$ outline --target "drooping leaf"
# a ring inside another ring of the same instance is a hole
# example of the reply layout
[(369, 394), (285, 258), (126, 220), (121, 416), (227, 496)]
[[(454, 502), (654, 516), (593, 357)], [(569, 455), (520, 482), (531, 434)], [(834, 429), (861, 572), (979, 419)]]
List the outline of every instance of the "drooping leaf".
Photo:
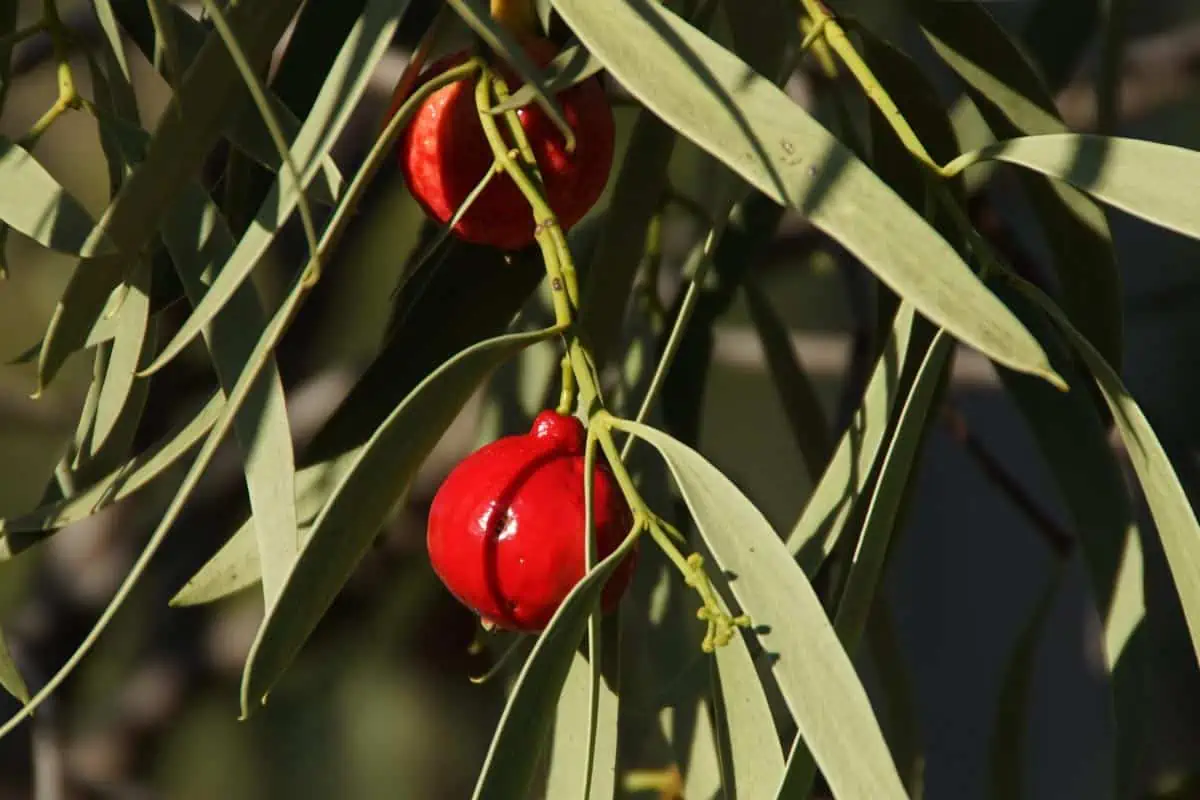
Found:
[(553, 720), (554, 708), (571, 666), (575, 650), (583, 635), (588, 620), (610, 575), (637, 542), (637, 537), (631, 535), (613, 552), (588, 573), (564, 600), (547, 627), (539, 636), (510, 694), (473, 793), (473, 800), (499, 800), (527, 796), (537, 763), (538, 755)]
[(963, 156), (963, 163), (994, 159), (1018, 165), (1066, 182), (1105, 203), (1154, 224), (1200, 240), (1200, 199), (1192, 189), (1200, 179), (1200, 153), (1183, 148), (1144, 140), (1086, 134), (1062, 133), (1021, 137), (1000, 142)]
[(787, 547), (794, 555), (807, 575), (813, 577), (826, 557), (840, 541), (853, 509), (868, 485), (873, 465), (885, 438), (892, 409), (896, 402), (899, 384), (909, 350), (913, 326), (913, 312), (910, 306), (902, 305), (897, 312), (890, 334), (867, 384), (862, 400), (847, 429), (840, 439), (828, 464), (786, 540)]
[(996, 721), (991, 733), (990, 762), (992, 798), (1002, 800), (1024, 796), (1025, 761), (1023, 753), (1029, 719), (1031, 692), (1039, 646), (1044, 635), (1047, 622), (1062, 583), (1064, 572), (1061, 564), (1056, 564), (1024, 626), (1021, 628), (1005, 669), (999, 694)]
[(281, 172), (247, 232), (240, 241), (189, 318), (163, 350), (149, 370), (155, 371), (170, 361), (214, 318), (244, 282), (274, 240), (283, 223), (297, 207), (304, 191), (321, 169), (321, 162), (349, 121), (350, 115), (365, 91), (374, 67), (385, 53), (409, 0), (371, 0), (345, 43), (312, 111), (306, 119), (290, 150), (290, 158), (300, 172), (299, 186), (286, 171)]
[[(554, 96), (570, 87), (586, 80), (603, 69), (603, 64), (577, 43), (564, 48), (543, 70), (545, 80), (542, 89), (548, 96)], [(536, 99), (538, 89), (533, 85), (523, 85), (515, 90), (507, 100), (494, 106), (490, 112), (494, 114), (501, 114), (510, 110), (523, 107)]]
[(1159, 535), (1183, 610), (1195, 652), (1200, 660), (1200, 525), (1170, 460), (1141, 409), (1125, 388), (1119, 377), (1094, 348), (1070, 323), (1053, 302), (1033, 286), (1022, 282), (1018, 288), (1055, 321), (1087, 365), (1113, 415), (1115, 423), (1145, 496)]
[(27, 703), (29, 699), (29, 693), (23, 678), (20, 673), (12, 656), (5, 636), (0, 632), (0, 685), (15, 698), (23, 703)]
[(750, 275), (745, 281), (743, 287), (752, 319), (762, 345), (771, 376), (793, 435), (809, 474), (814, 481), (821, 475), (829, 462), (832, 446), (827, 422), (813, 383), (794, 350), (788, 330), (754, 276)]
[(611, 0), (556, 0), (555, 7), (583, 42), (630, 91), (670, 125), (716, 157), (773, 200), (799, 209), (931, 320), (999, 362), (1057, 382), (1035, 340), (969, 270), (954, 250), (839, 142), (781, 91), (729, 52), (661, 6), (647, 3), (628, 4)]
[[(245, 96), (237, 70), (219, 36), (209, 35), (176, 94), (164, 112), (148, 146), (145, 160), (129, 177), (105, 213), (96, 232), (81, 249), (83, 260), (75, 271), (52, 318), (44, 340), (38, 368), (39, 389), (53, 379), (68, 356), (83, 347), (112, 293), (134, 262), (117, 257), (99, 255), (102, 243), (110, 240), (122, 254), (139, 254), (151, 239), (179, 191), (196, 177), (231, 110)], [(230, 23), (252, 64), (264, 64), (302, 0), (265, 0), (235, 6), (230, 13)]]
[[(917, 4), (917, 20), (936, 51), (967, 83), (969, 94), (986, 122), (999, 139), (1067, 131), (1048, 89), (1021, 49), (979, 3), (945, 3), (925, 0)], [(1076, 326), (1091, 340), (1106, 359), (1119, 368), (1123, 352), (1123, 330), (1120, 277), (1105, 214), (1094, 202), (1073, 189), (1042, 177), (1023, 172), (1018, 177), (1041, 227), (1059, 281), (1064, 308)]]
[(728, 585), (759, 631), (762, 645), (773, 658), (772, 668), (806, 745), (812, 750), (836, 797), (904, 798), (905, 793), (864, 690), (815, 593), (766, 519), (725, 476), (690, 448), (659, 431), (637, 423), (619, 422), (619, 426), (659, 449), (721, 571), (733, 576)]
[[(87, 212), (27, 150), (6, 138), (0, 137), (0, 184), (6, 187), (0, 195), (0, 221), (29, 238), (50, 249), (69, 254), (82, 254), (86, 243), (96, 227), (96, 223)], [(116, 249), (107, 237), (101, 236), (94, 246), (96, 254), (111, 253)]]
[(526, 347), (556, 334), (549, 330), (503, 336), (475, 345), (446, 363), (426, 379), (387, 418), (342, 476), (288, 573), (276, 604), (268, 610), (248, 657), (242, 681), (242, 708), (244, 716), (261, 701), (303, 644), (352, 571), (421, 464), (486, 374), (500, 363)]
[(515, 35), (493, 18), (488, 7), (480, 0), (446, 0), (447, 3), (482, 40), (508, 63), (534, 93), (534, 99), (556, 125), (566, 141), (568, 150), (574, 149), (574, 133), (553, 96), (545, 90), (546, 80), (542, 70), (537, 67), (519, 43)]

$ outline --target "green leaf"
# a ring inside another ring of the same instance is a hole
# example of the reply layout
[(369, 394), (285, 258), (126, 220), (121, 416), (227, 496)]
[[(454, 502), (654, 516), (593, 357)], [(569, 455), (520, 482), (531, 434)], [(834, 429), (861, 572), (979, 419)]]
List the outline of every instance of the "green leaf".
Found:
[(546, 77), (529, 57), (514, 35), (492, 18), (489, 8), (480, 0), (445, 0), (448, 4), (479, 37), (511, 66), (527, 87), (534, 91), (534, 99), (563, 135), (568, 152), (575, 147), (575, 135), (554, 98), (546, 90)]
[[(68, 254), (80, 254), (96, 228), (96, 223), (84, 209), (26, 149), (0, 136), (0, 184), (6, 188), (0, 195), (0, 221), (45, 247)], [(108, 238), (101, 235), (93, 246), (96, 254), (111, 253), (116, 249)]]
[(251, 225), (193, 312), (147, 371), (155, 372), (171, 360), (208, 325), (244, 282), (271, 244), (283, 223), (296, 208), (305, 189), (320, 171), (322, 161), (348, 123), (352, 112), (366, 90), (374, 68), (386, 52), (409, 0), (371, 0), (351, 34), (346, 40), (313, 108), (290, 150), (290, 157), (300, 171), (299, 186), (286, 171), (281, 172)]
[(611, 554), (589, 571), (564, 600), (547, 627), (539, 636), (514, 685), (496, 730), (472, 796), (474, 800), (504, 800), (528, 796), (539, 753), (553, 719), (553, 712), (588, 620), (610, 575), (639, 540), (632, 534)]
[(728, 479), (693, 450), (661, 432), (640, 424), (622, 421), (614, 424), (651, 444), (662, 454), (701, 532), (722, 572), (733, 576), (729, 583), (733, 594), (758, 627), (761, 645), (774, 656), (772, 668), (805, 743), (813, 752), (836, 797), (904, 798), (905, 794), (870, 703), (850, 661), (811, 586), (765, 518)]
[(900, 410), (894, 434), (880, 463), (879, 477), (865, 515), (863, 527), (849, 572), (845, 588), (838, 604), (834, 625), (845, 646), (853, 653), (864, 629), (880, 580), (902, 500), (910, 481), (915, 477), (914, 463), (924, 440), (935, 399), (946, 377), (954, 344), (944, 331), (939, 330), (924, 353), (914, 352), (910, 357), (923, 357), (904, 406)]
[(813, 383), (793, 348), (788, 329), (770, 302), (754, 275), (747, 275), (743, 287), (751, 317), (763, 347), (771, 377), (800, 452), (809, 474), (815, 482), (828, 464), (832, 449), (828, 425)]
[(79, 490), (69, 498), (42, 506), (28, 513), (0, 521), (0, 560), (7, 560), (60, 528), (86, 518), (113, 503), (119, 502), (145, 486), (187, 454), (210, 430), (222, 412), (223, 400), (219, 394), (213, 396), (179, 431), (87, 487)]
[(1063, 133), (1023, 137), (1000, 142), (961, 157), (957, 162), (965, 164), (994, 159), (1021, 166), (1061, 180), (1112, 206), (1142, 219), (1192, 238), (1200, 239), (1200, 199), (1192, 189), (1200, 180), (1200, 153), (1179, 147), (1141, 140), (1085, 134)]
[[(151, 6), (161, 4), (163, 0), (154, 0), (150, 3), (127, 0), (113, 0), (115, 14), (133, 41), (147, 58), (153, 60), (157, 41), (165, 43), (174, 36), (180, 77), (189, 68), (206, 40), (209, 28), (176, 4), (167, 4), (160, 23), (155, 21)], [(233, 114), (224, 126), (223, 133), (238, 150), (272, 172), (279, 172), (282, 164), (261, 117), (252, 107), (246, 105)], [(311, 199), (315, 202), (332, 204), (341, 194), (345, 182), (331, 155), (323, 160), (320, 179), (311, 189)], [(292, 142), (300, 128), (300, 121), (284, 102), (273, 93), (268, 93), (269, 104), (287, 139)], [(167, 49), (166, 76), (173, 90), (178, 91), (178, 76), (172, 79), (170, 53)], [(304, 9), (321, 8), (323, 4), (305, 4)], [(289, 46), (296, 45), (296, 31), (289, 40)], [(352, 3), (338, 3), (340, 8)]]
[(153, 356), (157, 341), (157, 332), (150, 316), (150, 287), (151, 271), (149, 263), (144, 263), (133, 272), (119, 316), (119, 321), (97, 403), (94, 427), (91, 432), (87, 455), (91, 467), (107, 471), (126, 459), (150, 388), (148, 379), (135, 377), (139, 366)]
[[(253, 518), (246, 520), (216, 554), (197, 571), (170, 601), (171, 606), (189, 606), (215, 602), (256, 584), (261, 580), (261, 566)], [(296, 475), (296, 515), (300, 522), (299, 539), (301, 546), (310, 537), (313, 520), (325, 505), (331, 490), (361, 448), (357, 448), (330, 461), (316, 464), (299, 471)]]
[(1200, 660), (1200, 525), (1167, 455), (1144, 414), (1122, 383), (1119, 377), (1094, 348), (1071, 324), (1051, 300), (1033, 286), (1023, 282), (1017, 287), (1055, 321), (1066, 334), (1072, 345), (1087, 365), (1112, 413), (1132, 466), (1142, 487), (1159, 535), (1184, 613), (1195, 653)]
[[(94, 234), (80, 251), (84, 261), (77, 267), (50, 322), (39, 360), (39, 390), (52, 380), (68, 356), (84, 345), (110, 296), (133, 263), (107, 256), (93, 260), (106, 236), (124, 254), (140, 253), (148, 244), (178, 193), (198, 174), (229, 113), (244, 96), (239, 74), (219, 36), (210, 35), (201, 49), (178, 92), (160, 118), (144, 160), (124, 184), (106, 212)], [(229, 19), (252, 63), (265, 63), (302, 0), (262, 0), (233, 7)]]
[(754, 71), (771, 79), (778, 85), (788, 76), (781, 74), (786, 66), (790, 65), (793, 50), (799, 43), (799, 27), (796, 23), (796, 14), (794, 6), (786, 0), (760, 0), (747, 4), (738, 4), (724, 3), (727, 18), (735, 51)]
[(276, 604), (268, 610), (246, 662), (241, 691), (243, 716), (249, 714), (255, 701), (261, 701), (306, 640), (370, 544), (399, 497), (404, 494), (417, 469), (487, 373), (523, 348), (559, 333), (555, 329), (499, 337), (473, 346), (449, 361), (422, 382), (389, 416), (359, 453), (334, 490), (286, 577)]
[(786, 544), (808, 576), (813, 577), (826, 557), (832, 552), (844, 534), (852, 512), (869, 483), (876, 457), (885, 438), (892, 409), (896, 403), (899, 383), (908, 358), (914, 318), (912, 307), (903, 303), (896, 313), (891, 332), (867, 384), (862, 400), (797, 521), (786, 539)]
[[(926, 0), (918, 5), (917, 19), (935, 50), (968, 84), (969, 93), (984, 120), (1000, 140), (1025, 135), (1061, 133), (1066, 131), (1052, 96), (1026, 55), (982, 6), (974, 3), (944, 3)], [(1090, 339), (1109, 362), (1119, 367), (1123, 353), (1123, 329), (1120, 276), (1104, 210), (1075, 190), (1039, 176), (1023, 172), (1018, 177), (1039, 222), (1059, 280), (1065, 310), (1076, 326)]]
[(713, 715), (718, 731), (728, 735), (728, 760), (721, 763), (723, 796), (733, 798), (769, 798), (777, 788), (784, 769), (784, 761), (777, 732), (756, 667), (743, 637), (737, 635), (729, 644), (716, 650), (712, 664), (715, 679)]
[(12, 656), (8, 646), (6, 637), (0, 632), (0, 685), (15, 698), (24, 704), (30, 700), (28, 690)]
[(1018, 635), (1004, 672), (999, 694), (997, 719), (992, 732), (990, 753), (991, 795), (995, 800), (1007, 800), (1024, 796), (1025, 760), (1023, 756), (1031, 699), (1031, 687), (1034, 677), (1039, 646), (1065, 573), (1062, 563), (1057, 563), (1043, 588), (1028, 619)]
[(1055, 481), (1078, 538), (1096, 607), (1104, 628), (1104, 658), (1111, 680), (1117, 731), (1117, 750), (1114, 766), (1118, 788), (1131, 786), (1137, 775), (1143, 727), (1140, 670), (1145, 648), (1136, 646), (1135, 633), (1145, 617), (1141, 543), (1125, 479), (1110, 444), (1107, 431), (1083, 382), (1087, 375), (1071, 358), (1052, 325), (1025, 296), (1004, 285), (997, 292), (1042, 341), (1054, 364), (1072, 388), (1061, 393), (1030, 377), (1002, 369), (998, 372), (1005, 389), (1027, 421)]
[[(542, 92), (551, 97), (573, 86), (586, 80), (603, 69), (603, 64), (577, 43), (563, 49), (543, 70), (544, 82), (540, 87)], [(531, 84), (523, 84), (506, 100), (490, 109), (493, 115), (502, 114), (510, 110), (521, 108), (536, 100), (538, 87)]]
[(585, 280), (580, 323), (597, 364), (603, 365), (619, 344), (625, 314), (645, 246), (647, 232), (651, 218), (659, 208), (664, 191), (668, 188), (668, 167), (676, 139), (675, 132), (647, 111), (639, 111), (631, 133), (625, 156), (615, 183), (609, 209), (602, 223), (603, 231), (583, 276)]
[(749, 69), (747, 65), (666, 9), (656, 5), (633, 6), (613, 0), (556, 0), (555, 7), (584, 43), (630, 91), (670, 125), (716, 157), (773, 200), (799, 209), (933, 322), (999, 362), (1059, 383), (1036, 341), (970, 271), (953, 249), (862, 163), (781, 90)]

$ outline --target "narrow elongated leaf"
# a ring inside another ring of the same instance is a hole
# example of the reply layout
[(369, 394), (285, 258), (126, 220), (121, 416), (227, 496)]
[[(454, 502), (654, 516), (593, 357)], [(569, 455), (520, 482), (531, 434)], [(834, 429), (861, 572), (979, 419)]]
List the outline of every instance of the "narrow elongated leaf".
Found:
[(1129, 394), (1118, 376), (1093, 347), (1070, 323), (1052, 301), (1031, 285), (1022, 283), (1019, 288), (1061, 327), (1090, 370), (1109, 407), (1151, 511), (1183, 609), (1195, 653), (1200, 660), (1200, 525), (1167, 455), (1140, 407)]
[(541, 69), (532, 61), (518, 41), (515, 35), (492, 17), (489, 7), (481, 0), (446, 0), (447, 3), (480, 38), (512, 67), (534, 94), (534, 98), (562, 133), (569, 151), (574, 148), (574, 133), (553, 96), (546, 91), (546, 79)]
[(780, 90), (723, 48), (660, 5), (642, 2), (630, 4), (611, 0), (556, 0), (555, 7), (584, 43), (630, 91), (667, 122), (778, 203), (794, 206), (840, 243), (926, 317), (999, 362), (1058, 382), (1035, 340), (969, 270), (954, 250), (860, 161)]
[[(180, 76), (189, 68), (207, 39), (208, 27), (175, 4), (165, 4), (160, 25), (156, 22), (150, 6), (162, 5), (162, 0), (147, 3), (142, 0), (113, 0), (114, 13), (132, 40), (149, 60), (153, 60), (157, 41), (174, 40)], [(261, 117), (252, 106), (246, 105), (225, 124), (223, 133), (238, 150), (273, 172), (281, 169), (281, 156), (274, 147)], [(345, 181), (332, 157), (326, 156), (323, 161), (320, 179), (313, 185), (311, 197), (314, 202), (331, 203), (340, 196)], [(273, 93), (268, 92), (267, 96), (273, 114), (279, 122), (286, 139), (293, 141), (302, 124), (287, 105)], [(167, 50), (166, 77), (171, 81), (170, 49)], [(288, 42), (295, 46), (295, 32)], [(171, 87), (177, 89), (177, 81)]]
[(1061, 564), (1056, 564), (1027, 621), (1020, 631), (1005, 669), (998, 700), (997, 718), (992, 732), (990, 754), (992, 797), (996, 800), (1005, 800), (1025, 796), (1024, 785), (1025, 774), (1023, 752), (1029, 719), (1031, 692), (1039, 646), (1045, 632), (1045, 627), (1061, 585), (1064, 572)]
[(473, 346), (442, 366), (418, 386), (373, 435), (342, 478), (313, 527), (313, 531), (288, 574), (276, 604), (267, 613), (247, 659), (242, 684), (242, 711), (245, 716), (265, 695), (297, 653), (354, 568), (419, 467), (475, 389), (490, 370), (524, 348), (557, 333), (552, 329), (501, 337)]
[(537, 763), (537, 759), (553, 718), (553, 710), (571, 666), (575, 649), (581, 640), (588, 620), (609, 577), (637, 542), (637, 537), (631, 535), (611, 554), (589, 571), (564, 600), (547, 627), (539, 636), (512, 690), (496, 730), (473, 794), (473, 800), (502, 800), (527, 796)]
[(1145, 615), (1141, 546), (1126, 483), (1108, 439), (1107, 431), (1083, 382), (1086, 377), (1081, 365), (1072, 363), (1051, 324), (1024, 295), (1004, 286), (998, 293), (1042, 341), (1057, 368), (1073, 387), (1066, 393), (1050, 390), (1041, 382), (1001, 368), (1000, 379), (1030, 427), (1063, 500), (1079, 542), (1098, 613), (1104, 625), (1104, 658), (1112, 680), (1113, 706), (1117, 726), (1115, 772), (1118, 787), (1130, 788), (1138, 773), (1144, 714), (1140, 670), (1146, 654), (1134, 635)]
[[(139, 254), (154, 234), (178, 192), (194, 179), (219, 134), (231, 109), (244, 97), (239, 74), (220, 38), (210, 34), (177, 93), (161, 117), (141, 165), (130, 175), (102, 218), (96, 232), (80, 250), (85, 260), (77, 267), (50, 322), (39, 359), (39, 389), (52, 380), (68, 356), (84, 345), (112, 292), (133, 264), (105, 257), (91, 259), (108, 239), (124, 254)], [(265, 63), (301, 0), (264, 0), (234, 6), (229, 21), (252, 64)]]
[(155, 371), (175, 357), (220, 311), (243, 283), (271, 244), (283, 223), (295, 209), (304, 191), (320, 170), (322, 160), (346, 126), (353, 110), (365, 91), (374, 68), (385, 53), (409, 0), (371, 0), (345, 43), (315, 104), (290, 150), (291, 159), (300, 172), (299, 186), (286, 171), (280, 173), (249, 229), (240, 241), (189, 318), (164, 349), (149, 371)]
[(151, 271), (149, 263), (143, 263), (134, 273), (120, 312), (120, 319), (102, 386), (98, 395), (95, 422), (90, 438), (88, 455), (92, 467), (108, 471), (126, 458), (142, 413), (149, 388), (149, 380), (135, 377), (139, 366), (151, 358), (157, 343), (157, 329), (150, 315), (150, 289)]
[[(0, 221), (45, 247), (68, 254), (81, 254), (88, 239), (96, 227), (96, 223), (82, 206), (26, 149), (0, 136), (0, 184), (6, 188), (0, 195)], [(94, 246), (96, 254), (113, 252), (115, 248), (111, 240), (102, 236)]]
[[(998, 139), (1066, 131), (1051, 94), (1027, 57), (980, 3), (947, 3), (925, 0), (917, 5), (917, 20), (936, 51), (968, 84), (970, 97)], [(1020, 181), (1041, 226), (1059, 280), (1064, 308), (1076, 326), (1093, 342), (1104, 357), (1119, 369), (1123, 352), (1123, 330), (1120, 277), (1105, 214), (1093, 201), (1071, 188), (1039, 176), (1021, 172)]]
[(807, 575), (813, 578), (824, 560), (841, 539), (854, 507), (868, 484), (873, 465), (886, 433), (913, 331), (913, 312), (911, 306), (902, 304), (895, 317), (890, 335), (869, 380), (861, 402), (799, 518), (786, 539), (787, 548), (793, 553)]
[[(603, 69), (603, 64), (580, 45), (576, 43), (563, 49), (543, 70), (544, 83), (541, 89), (548, 96), (554, 96), (570, 87), (586, 80)], [(519, 88), (505, 101), (494, 106), (490, 112), (494, 114), (501, 114), (510, 110), (520, 108), (535, 100), (537, 96), (537, 86), (525, 83)]]
[(643, 251), (650, 219), (657, 210), (668, 183), (668, 167), (676, 139), (674, 131), (648, 112), (640, 111), (634, 124), (620, 172), (617, 177), (608, 214), (603, 223), (605, 230), (586, 269), (581, 316), (581, 324), (598, 365), (602, 365), (617, 346), (622, 324)]
[(809, 474), (814, 481), (822, 474), (829, 461), (832, 448), (828, 426), (814, 386), (793, 348), (787, 328), (753, 275), (745, 280), (743, 287), (752, 319), (763, 348), (769, 370), (794, 438), (802, 456)]
[(769, 798), (778, 786), (783, 773), (784, 761), (775, 725), (753, 660), (742, 636), (736, 636), (728, 645), (720, 648), (714, 654), (713, 670), (716, 681), (714, 717), (719, 730), (724, 729), (728, 733), (729, 763), (722, 763), (724, 797), (746, 799)]
[(29, 698), (28, 690), (12, 656), (5, 636), (0, 632), (0, 685), (14, 697), (23, 703), (28, 702)]
[[(222, 599), (258, 583), (262, 576), (253, 518), (246, 520), (222, 547), (185, 585), (170, 601), (171, 606), (186, 606), (204, 604)], [(309, 466), (296, 474), (296, 513), (300, 524), (299, 539), (301, 546), (310, 536), (313, 521), (323, 508), (332, 490), (347, 467), (356, 458), (361, 446), (329, 461)]]
[(637, 423), (622, 422), (618, 425), (652, 445), (662, 454), (701, 532), (722, 571), (735, 576), (728, 585), (760, 631), (762, 646), (774, 656), (773, 670), (806, 745), (812, 750), (836, 797), (902, 798), (906, 796), (865, 692), (820, 603), (804, 575), (764, 517), (725, 476), (693, 450), (661, 432)]
[(110, 504), (123, 500), (163, 473), (188, 453), (210, 430), (220, 415), (224, 398), (215, 394), (180, 430), (151, 449), (66, 499), (45, 505), (25, 514), (0, 521), (0, 560), (6, 560), (60, 528), (88, 517)]
[(1015, 138), (989, 146), (962, 157), (964, 162), (994, 159), (1018, 165), (1061, 180), (1110, 205), (1137, 217), (1192, 238), (1200, 239), (1200, 197), (1191, 189), (1200, 183), (1200, 153), (1183, 148), (1149, 141), (1089, 134), (1062, 133)]

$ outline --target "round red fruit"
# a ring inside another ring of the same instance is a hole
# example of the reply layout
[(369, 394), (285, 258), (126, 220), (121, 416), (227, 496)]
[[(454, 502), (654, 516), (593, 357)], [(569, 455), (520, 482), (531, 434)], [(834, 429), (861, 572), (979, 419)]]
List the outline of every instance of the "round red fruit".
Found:
[[(412, 195), (431, 217), (445, 226), (492, 167), (495, 159), (480, 124), (474, 96), (475, 84), (470, 78), (444, 87), (430, 95), (415, 112), (399, 143), (400, 167)], [(544, 185), (546, 198), (563, 230), (568, 230), (590, 210), (606, 186), (613, 156), (614, 124), (610, 105), (598, 75), (558, 93), (556, 100), (576, 138), (575, 151), (568, 153), (562, 134), (539, 106), (531, 103), (517, 112), (534, 153)], [(507, 250), (521, 249), (533, 241), (535, 231), (530, 205), (507, 174), (497, 174), (452, 229), (462, 239)], [(546, 39), (522, 36), (526, 51), (539, 67), (547, 64), (557, 55), (557, 47)], [(465, 61), (468, 53), (460, 52), (435, 62), (422, 77), (423, 82)], [(510, 72), (502, 69), (506, 81), (515, 92), (521, 81)]]
[[(428, 518), (427, 543), (433, 569), (454, 596), (488, 622), (507, 630), (542, 631), (566, 596), (585, 574), (584, 452), (585, 432), (578, 419), (546, 410), (537, 416), (529, 433), (503, 437), (474, 452), (453, 469), (435, 495)], [(593, 519), (598, 558), (611, 554), (630, 531), (633, 517), (608, 466), (597, 460), (593, 482)], [(635, 561), (632, 552), (617, 568), (603, 590), (602, 609), (612, 612), (629, 582)]]

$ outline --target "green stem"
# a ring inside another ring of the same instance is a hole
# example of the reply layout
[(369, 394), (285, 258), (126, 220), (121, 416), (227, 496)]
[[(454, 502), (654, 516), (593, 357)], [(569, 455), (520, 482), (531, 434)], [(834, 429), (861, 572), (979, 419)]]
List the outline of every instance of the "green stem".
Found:
[(724, 610), (703, 568), (703, 558), (697, 554), (684, 558), (662, 523), (644, 501), (625, 465), (611, 432), (622, 423), (605, 409), (594, 361), (579, 337), (575, 325), (575, 299), (571, 295), (577, 291), (572, 257), (556, 216), (545, 199), (539, 180), (534, 180), (515, 156), (524, 154), (526, 163), (533, 161), (530, 143), (514, 111), (506, 112), (509, 130), (517, 145), (514, 152), (505, 141), (491, 112), (493, 87), (502, 103), (505, 90), (502, 82), (485, 67), (476, 87), (475, 100), (482, 129), (497, 162), (508, 174), (530, 204), (535, 226), (535, 238), (542, 252), (551, 288), (557, 326), (563, 328), (567, 341), (564, 361), (564, 394), (569, 383), (577, 388), (587, 406), (589, 433), (605, 454), (609, 467), (634, 517), (634, 536), (646, 530), (698, 594), (703, 602), (697, 616), (707, 622), (708, 631), (701, 646), (707, 652), (728, 643), (737, 627), (750, 625), (747, 617), (734, 618)]

